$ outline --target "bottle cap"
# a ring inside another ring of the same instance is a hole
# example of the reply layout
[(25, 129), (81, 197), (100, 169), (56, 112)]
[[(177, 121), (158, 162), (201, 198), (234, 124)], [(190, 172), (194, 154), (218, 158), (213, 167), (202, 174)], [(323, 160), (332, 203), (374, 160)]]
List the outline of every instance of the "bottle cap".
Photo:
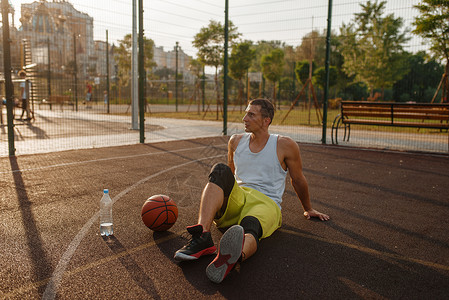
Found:
[(109, 190), (108, 189), (104, 189), (104, 193), (109, 193)]

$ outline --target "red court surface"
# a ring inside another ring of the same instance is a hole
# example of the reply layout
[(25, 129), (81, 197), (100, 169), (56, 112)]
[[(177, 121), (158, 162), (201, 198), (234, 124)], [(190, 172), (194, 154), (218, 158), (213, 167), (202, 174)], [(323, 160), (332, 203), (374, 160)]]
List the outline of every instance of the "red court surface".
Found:
[[(449, 294), (449, 158), (442, 156), (373, 151), (317, 145), (300, 144), (305, 174), (308, 180), (314, 208), (331, 216), (331, 221), (306, 220), (302, 215), (302, 208), (289, 182), (285, 193), (282, 212), (284, 225), (269, 238), (261, 241), (259, 251), (219, 284), (210, 283), (205, 274), (205, 268), (214, 257), (206, 257), (194, 262), (177, 263), (172, 258), (175, 251), (187, 242), (185, 227), (196, 223), (200, 196), (210, 168), (215, 162), (226, 162), (227, 136), (180, 141), (61, 152), (0, 158), (0, 242), (0, 299), (277, 299), (446, 299)], [(166, 194), (174, 199), (179, 209), (179, 219), (168, 232), (154, 233), (143, 225), (140, 216), (141, 205), (153, 194)], [(98, 210), (103, 188), (108, 188), (114, 202), (114, 238), (102, 238), (99, 234)], [(218, 243), (221, 232), (213, 228), (214, 242)]]

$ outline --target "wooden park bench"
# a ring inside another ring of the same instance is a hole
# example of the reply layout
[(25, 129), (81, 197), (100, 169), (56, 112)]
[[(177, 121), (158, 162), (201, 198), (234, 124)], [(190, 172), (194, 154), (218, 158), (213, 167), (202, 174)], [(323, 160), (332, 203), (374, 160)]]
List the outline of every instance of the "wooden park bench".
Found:
[(343, 141), (349, 141), (350, 135), (350, 129), (352, 124), (363, 125), (388, 126), (397, 127), (426, 128), (433, 129), (449, 130), (449, 104), (424, 104), (418, 103), (414, 104), (408, 103), (376, 102), (350, 101), (342, 101), (340, 107), (341, 111), (333, 121), (331, 135), (333, 144), (338, 144), (338, 128), (344, 128)]

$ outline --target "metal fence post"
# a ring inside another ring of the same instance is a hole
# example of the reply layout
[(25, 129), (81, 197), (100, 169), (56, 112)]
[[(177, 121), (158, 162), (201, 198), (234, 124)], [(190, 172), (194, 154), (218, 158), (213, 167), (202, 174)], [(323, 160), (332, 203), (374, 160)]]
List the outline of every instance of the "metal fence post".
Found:
[(228, 41), (228, 15), (229, 11), (228, 4), (228, 0), (226, 0), (225, 3), (225, 26), (224, 30), (225, 34), (224, 49), (224, 68), (223, 66), (224, 72), (224, 91), (223, 98), (224, 96), (223, 113), (223, 135), (227, 135), (227, 115), (228, 93)]
[(9, 4), (7, 0), (2, 0), (1, 3), (2, 14), (3, 30), (3, 47), (4, 51), (3, 58), (4, 61), (5, 93), (7, 109), (7, 118), (8, 136), (9, 156), (15, 156), (14, 131), (14, 125), (13, 112), (14, 106), (13, 93), (13, 86), (11, 76), (11, 58), (10, 45), (11, 41), (10, 38), (8, 13), (9, 11)]
[(138, 42), (139, 46), (138, 53), (138, 69), (139, 73), (138, 80), (138, 91), (139, 95), (138, 100), (139, 100), (140, 134), (140, 143), (145, 143), (145, 111), (144, 113), (145, 103), (144, 87), (145, 81), (144, 58), (144, 53), (143, 30), (143, 0), (139, 0), (139, 29)]
[(332, 14), (332, 0), (329, 0), (328, 5), (328, 21), (327, 25), (326, 46), (325, 71), (326, 75), (326, 80), (324, 94), (323, 113), (322, 136), (322, 143), (326, 145), (326, 140), (327, 118), (328, 101), (329, 93), (329, 71), (330, 49), (331, 26)]

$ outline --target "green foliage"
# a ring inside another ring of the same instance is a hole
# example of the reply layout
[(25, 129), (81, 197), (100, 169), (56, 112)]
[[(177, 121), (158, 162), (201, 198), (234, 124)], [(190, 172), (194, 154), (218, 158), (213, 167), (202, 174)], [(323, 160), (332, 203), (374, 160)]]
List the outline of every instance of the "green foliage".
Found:
[(260, 62), (261, 62), (263, 56), (270, 54), (272, 50), (277, 49), (282, 49), (284, 45), (281, 41), (258, 41), (255, 45), (254, 47), (255, 51), (255, 61), (254, 59), (251, 67), (250, 70), (254, 72), (260, 72), (261, 70), (261, 66)]
[[(119, 79), (120, 85), (125, 86), (129, 84), (131, 68), (132, 42), (132, 34), (128, 34), (124, 36), (123, 40), (119, 40), (119, 45), (115, 49), (116, 59), (118, 67), (117, 75)], [(144, 53), (145, 69), (150, 75), (152, 67), (156, 66), (156, 64), (153, 60), (154, 50), (154, 41), (150, 39), (144, 38)]]
[(285, 76), (281, 78), (279, 84), (279, 88), (281, 96), (281, 98), (286, 99), (294, 99), (296, 95), (295, 92), (295, 86), (292, 78), (290, 77), (285, 77)]
[(246, 74), (251, 64), (255, 57), (255, 51), (252, 47), (252, 41), (246, 41), (241, 43), (235, 44), (232, 47), (231, 55), (229, 59), (229, 68), (231, 77), (237, 80), (241, 80)]
[(273, 99), (276, 99), (276, 95), (275, 84), (280, 78), (282, 76), (284, 64), (285, 64), (284, 57), (284, 53), (282, 49), (275, 49), (271, 51), (271, 53), (266, 55), (262, 57), (261, 64), (262, 71), (264, 78), (270, 81), (274, 84), (273, 95)]
[(326, 33), (324, 30), (322, 34), (315, 30), (305, 35), (302, 39), (301, 45), (297, 47), (296, 52), (297, 50), (297, 56), (299, 60), (309, 60), (312, 58), (315, 63), (320, 66), (324, 66), (325, 62), (326, 40)]
[(165, 67), (163, 68), (161, 68), (154, 71), (153, 74), (156, 77), (154, 78), (163, 79), (167, 79), (171, 76), (173, 76), (173, 78), (175, 74), (175, 70)]
[[(416, 18), (414, 24), (416, 27), (413, 32), (423, 37), (425, 40), (430, 41), (431, 46), (430, 49), (434, 54), (438, 58), (446, 60), (445, 72), (446, 76), (443, 86), (443, 98), (448, 98), (449, 92), (449, 83), (447, 75), (449, 74), (449, 0), (423, 0), (420, 5), (414, 6), (420, 11), (421, 15)], [(445, 99), (442, 100), (444, 103)]]
[(200, 78), (201, 75), (203, 70), (203, 66), (204, 66), (202, 62), (198, 59), (192, 59), (190, 62), (189, 70), (198, 78)]
[(365, 83), (359, 82), (355, 82), (348, 85), (340, 92), (338, 96), (345, 100), (356, 100), (358, 101), (364, 99), (368, 97), (368, 89)]
[(355, 81), (362, 81), (368, 86), (372, 94), (375, 88), (389, 88), (407, 72), (404, 62), (406, 56), (404, 55), (403, 46), (409, 39), (406, 35), (406, 31), (400, 32), (403, 25), (403, 18), (395, 18), (393, 14), (382, 17), (386, 1), (378, 2), (367, 1), (366, 4), (361, 4), (362, 12), (355, 14), (354, 22), (347, 24), (343, 24), (340, 29), (341, 33), (340, 40), (340, 50), (344, 58), (343, 69), (349, 77), (354, 76)]
[[(296, 77), (299, 82), (303, 84), (305, 84), (305, 83), (309, 77), (310, 67), (309, 61), (307, 60), (303, 60), (296, 63), (295, 72)], [(315, 70), (315, 64), (312, 60), (312, 72), (314, 68)]]
[(275, 82), (279, 80), (282, 74), (284, 63), (285, 65), (284, 58), (284, 53), (282, 49), (275, 49), (271, 51), (271, 53), (266, 55), (262, 57), (261, 64), (263, 75), (266, 79), (272, 82)]
[(422, 0), (420, 5), (413, 6), (419, 10), (420, 14), (413, 23), (416, 27), (412, 32), (421, 36), (430, 42), (431, 46), (430, 50), (434, 53), (437, 58), (445, 58), (447, 64), (449, 60), (449, 1), (445, 0)]
[(255, 56), (255, 51), (252, 47), (252, 41), (245, 41), (238, 44), (234, 44), (232, 47), (231, 55), (229, 59), (229, 64), (230, 76), (238, 81), (239, 92), (238, 97), (239, 103), (242, 103), (243, 93), (243, 88), (242, 79), (247, 73)]
[[(202, 27), (199, 33), (196, 34), (192, 43), (194, 47), (198, 49), (198, 57), (201, 62), (206, 65), (215, 67), (216, 68), (223, 63), (224, 43), (224, 26), (219, 22), (211, 20), (207, 27)], [(237, 31), (237, 27), (233, 25), (232, 21), (229, 21), (228, 34), (228, 39), (230, 46), (237, 40), (240, 35)]]
[[(393, 97), (400, 102), (412, 101), (417, 102), (430, 102), (440, 79), (445, 69), (434, 59), (429, 60), (425, 52), (421, 51), (414, 55), (410, 54), (407, 58), (406, 63), (409, 66), (410, 70), (403, 78), (394, 84), (394, 93)], [(434, 92), (429, 96), (427, 90), (430, 88)]]
[[(316, 69), (314, 73), (313, 79), (314, 83), (324, 90), (326, 82), (326, 74), (325, 67), (321, 67), (317, 69)], [(330, 65), (329, 70), (329, 88), (333, 86), (337, 83), (337, 71), (336, 67)]]

